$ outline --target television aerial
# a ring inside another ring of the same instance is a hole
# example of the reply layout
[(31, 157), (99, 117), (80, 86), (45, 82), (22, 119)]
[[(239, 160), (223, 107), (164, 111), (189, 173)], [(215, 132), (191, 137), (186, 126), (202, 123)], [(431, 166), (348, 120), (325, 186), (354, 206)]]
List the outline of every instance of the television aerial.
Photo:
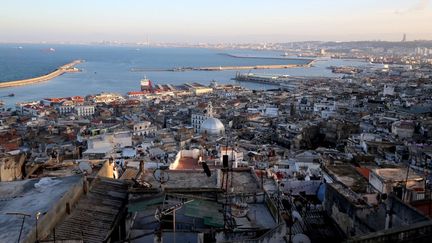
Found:
[(169, 174), (163, 170), (159, 169), (157, 169), (153, 172), (153, 176), (157, 182), (158, 181), (161, 184), (163, 184), (169, 181)]

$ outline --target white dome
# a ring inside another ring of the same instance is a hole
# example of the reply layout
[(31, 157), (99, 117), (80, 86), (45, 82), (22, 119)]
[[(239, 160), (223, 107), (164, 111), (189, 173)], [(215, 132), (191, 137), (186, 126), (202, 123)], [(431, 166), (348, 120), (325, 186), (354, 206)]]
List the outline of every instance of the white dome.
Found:
[(200, 128), (201, 133), (205, 133), (209, 135), (222, 135), (225, 131), (224, 125), (222, 123), (219, 119), (215, 118), (207, 118), (201, 125), (201, 130)]

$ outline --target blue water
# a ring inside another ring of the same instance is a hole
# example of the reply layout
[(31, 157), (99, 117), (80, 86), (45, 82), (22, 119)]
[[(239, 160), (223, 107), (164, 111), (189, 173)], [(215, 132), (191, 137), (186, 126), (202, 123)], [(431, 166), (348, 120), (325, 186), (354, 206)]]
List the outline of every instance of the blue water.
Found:
[[(177, 72), (161, 71), (131, 72), (130, 68), (166, 68), (181, 67), (247, 65), (281, 64), (292, 63), (304, 63), (305, 60), (288, 60), (233, 58), (219, 53), (229, 53), (239, 55), (251, 55), (271, 57), (280, 57), (280, 53), (274, 52), (228, 50), (224, 51), (220, 50), (191, 48), (159, 48), (87, 45), (26, 45), (0, 44), (0, 82), (33, 77), (45, 74), (64, 64), (76, 59), (85, 59), (84, 63), (77, 65), (82, 71), (78, 73), (68, 73), (46, 82), (25, 86), (0, 89), (0, 96), (7, 106), (13, 105), (17, 102), (36, 100), (48, 97), (61, 97), (65, 96), (95, 94), (102, 92), (115, 92), (123, 94), (129, 91), (139, 90), (139, 80), (146, 76), (157, 84), (181, 84), (191, 82), (198, 82), (204, 84), (208, 84), (213, 80), (223, 83), (235, 83), (231, 78), (235, 76), (236, 71), (195, 71)], [(314, 67), (308, 68), (277, 69), (261, 70), (250, 70), (255, 73), (263, 73), (286, 74), (298, 76), (335, 76), (326, 67), (333, 65), (359, 65), (363, 63), (351, 61), (348, 63), (343, 60), (328, 60), (315, 62)], [(272, 88), (267, 85), (247, 83), (241, 83), (246, 87), (254, 89), (261, 89)], [(16, 97), (2, 97), (13, 92)], [(54, 48), (55, 52), (48, 51), (49, 48)]]

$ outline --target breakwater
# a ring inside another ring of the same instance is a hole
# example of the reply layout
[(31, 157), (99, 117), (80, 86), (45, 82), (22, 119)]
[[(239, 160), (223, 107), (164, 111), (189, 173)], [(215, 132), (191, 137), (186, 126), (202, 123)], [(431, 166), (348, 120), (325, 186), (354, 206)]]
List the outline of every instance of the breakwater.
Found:
[(175, 72), (182, 71), (215, 71), (236, 70), (240, 70), (263, 69), (282, 69), (300, 67), (308, 67), (310, 66), (309, 62), (308, 64), (286, 64), (264, 65), (242, 66), (220, 66), (198, 67), (186, 67), (164, 68), (141, 68), (137, 67), (135, 68), (131, 68), (130, 71), (135, 72), (159, 71), (171, 71)]
[(242, 55), (238, 55), (226, 53), (219, 53), (219, 55), (227, 56), (232, 58), (249, 59), (261, 59), (280, 60), (290, 60), (303, 61), (308, 63), (312, 63), (315, 59), (311, 58), (302, 58), (284, 57), (270, 57), (254, 56)]
[(27, 85), (33, 84), (50, 80), (61, 75), (65, 73), (72, 72), (77, 72), (81, 71), (77, 68), (75, 68), (75, 64), (76, 65), (83, 62), (83, 60), (76, 60), (72, 62), (64, 65), (49, 73), (48, 74), (37, 77), (19, 80), (2, 82), (0, 84), (0, 88), (4, 88), (11, 87)]

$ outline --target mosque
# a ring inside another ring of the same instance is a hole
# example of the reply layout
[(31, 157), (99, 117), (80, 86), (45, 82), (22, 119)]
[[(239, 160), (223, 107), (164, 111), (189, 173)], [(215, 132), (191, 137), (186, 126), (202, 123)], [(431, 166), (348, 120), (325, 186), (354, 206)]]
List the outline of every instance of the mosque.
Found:
[(194, 127), (195, 131), (195, 132), (203, 134), (210, 136), (221, 136), (225, 134), (225, 128), (222, 122), (218, 119), (214, 117), (213, 111), (213, 107), (211, 102), (209, 102), (206, 109), (204, 112), (197, 114), (192, 114), (191, 121), (192, 119), (192, 126)]

